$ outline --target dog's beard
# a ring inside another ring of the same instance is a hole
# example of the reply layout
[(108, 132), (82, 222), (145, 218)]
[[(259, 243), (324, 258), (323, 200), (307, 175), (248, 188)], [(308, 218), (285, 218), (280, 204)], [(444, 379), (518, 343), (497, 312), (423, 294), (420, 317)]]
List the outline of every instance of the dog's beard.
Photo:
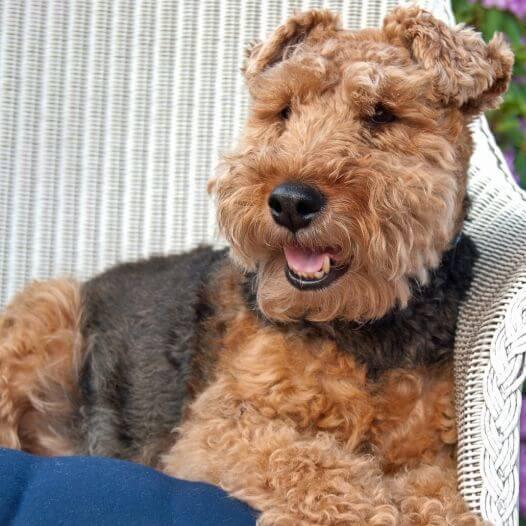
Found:
[[(330, 240), (337, 246), (346, 248), (337, 252), (340, 257), (338, 265), (345, 266), (345, 271), (328, 285), (315, 290), (296, 287), (286, 275), (290, 269), (285, 256), (285, 244), (281, 246), (275, 239), (259, 231), (261, 237), (251, 235), (239, 238), (242, 243), (232, 243), (231, 252), (237, 262), (246, 270), (255, 271), (257, 278), (257, 301), (259, 309), (269, 319), (282, 322), (305, 320), (320, 322), (342, 319), (360, 322), (381, 318), (392, 309), (406, 307), (410, 297), (412, 280), (424, 285), (428, 278), (428, 270), (435, 268), (440, 263), (441, 255), (448, 243), (443, 236), (423, 236), (419, 247), (400, 231), (388, 238), (384, 236), (378, 236), (375, 242), (369, 238), (368, 243), (356, 241), (346, 246), (337, 235), (323, 237)], [(319, 246), (331, 246), (331, 244), (318, 241)], [(314, 242), (307, 250), (314, 250)], [(261, 245), (261, 239), (266, 239), (265, 243)]]
[(327, 322), (339, 318), (357, 321), (364, 321), (382, 317), (393, 308), (406, 305), (410, 295), (409, 280), (404, 277), (391, 281), (370, 277), (351, 268), (335, 282), (322, 290), (306, 291), (297, 289), (288, 282), (285, 272), (285, 258), (274, 258), (260, 263), (257, 272), (257, 299), (259, 308), (267, 318), (277, 321), (288, 322), (302, 319), (319, 322)]
[(326, 322), (337, 319), (343, 319), (360, 322), (381, 318), (392, 309), (406, 307), (411, 294), (411, 282), (426, 283), (430, 270), (438, 266), (443, 251), (447, 248), (449, 235), (420, 236), (416, 241), (401, 230), (393, 230), (389, 236), (368, 237), (367, 242), (351, 236), (351, 243), (345, 244), (338, 234), (342, 229), (334, 230), (334, 235), (319, 237), (306, 248), (304, 242), (300, 246), (306, 251), (317, 251), (323, 254), (332, 246), (344, 249), (335, 250), (335, 265), (345, 269), (338, 277), (323, 287), (304, 287), (290, 279), (290, 266), (284, 254), (290, 241), (264, 235), (260, 228), (258, 234), (238, 238), (242, 243), (231, 243), (231, 252), (237, 262), (246, 270), (255, 271), (257, 278), (257, 300), (260, 311), (269, 319), (284, 322), (303, 320)]

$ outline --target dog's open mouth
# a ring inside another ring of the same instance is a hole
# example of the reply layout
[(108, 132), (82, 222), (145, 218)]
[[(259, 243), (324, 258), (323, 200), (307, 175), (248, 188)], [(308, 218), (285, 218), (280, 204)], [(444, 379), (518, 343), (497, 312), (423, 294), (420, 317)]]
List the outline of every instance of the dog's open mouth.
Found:
[(317, 290), (328, 286), (347, 271), (348, 265), (340, 265), (336, 262), (333, 251), (329, 250), (312, 251), (296, 246), (284, 247), (284, 252), (287, 264), (285, 271), (288, 281), (295, 287), (301, 290)]

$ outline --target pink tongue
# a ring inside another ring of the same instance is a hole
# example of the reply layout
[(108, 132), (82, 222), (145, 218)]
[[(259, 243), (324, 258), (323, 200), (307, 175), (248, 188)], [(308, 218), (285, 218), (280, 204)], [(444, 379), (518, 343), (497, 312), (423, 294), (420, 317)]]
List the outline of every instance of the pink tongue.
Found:
[(298, 247), (284, 247), (285, 256), (289, 267), (298, 272), (313, 273), (322, 270), (325, 253), (314, 253)]

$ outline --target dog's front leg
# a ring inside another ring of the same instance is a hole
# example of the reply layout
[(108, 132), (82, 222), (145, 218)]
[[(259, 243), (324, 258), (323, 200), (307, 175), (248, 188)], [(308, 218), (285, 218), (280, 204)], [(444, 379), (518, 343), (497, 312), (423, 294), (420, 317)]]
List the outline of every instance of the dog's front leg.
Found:
[(249, 404), (233, 399), (220, 378), (192, 404), (190, 417), (180, 429), (180, 438), (164, 459), (164, 472), (187, 479), (205, 481), (220, 486), (234, 496), (243, 500), (262, 512), (258, 524), (319, 524), (396, 525), (398, 514), (384, 494), (380, 471), (376, 461), (369, 456), (353, 454), (346, 450), (331, 435), (324, 433), (309, 435), (301, 434), (286, 420), (266, 418)]

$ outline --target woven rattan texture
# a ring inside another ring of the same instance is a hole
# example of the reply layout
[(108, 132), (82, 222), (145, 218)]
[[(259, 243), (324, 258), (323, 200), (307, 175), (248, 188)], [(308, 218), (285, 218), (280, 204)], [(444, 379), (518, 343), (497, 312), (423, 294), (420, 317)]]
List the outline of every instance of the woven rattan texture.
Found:
[(474, 136), (478, 144), (477, 153), (472, 160), (470, 187), (473, 204), (466, 230), (475, 240), (480, 252), (480, 258), (475, 267), (475, 279), (468, 298), (462, 307), (457, 331), (456, 350), (456, 374), (458, 421), (460, 441), (458, 454), (460, 487), (470, 504), (496, 525), (517, 525), (519, 419), (526, 347), (526, 194), (518, 189), (508, 173), (505, 163), (489, 131), (485, 120), (479, 120), (474, 127)]

